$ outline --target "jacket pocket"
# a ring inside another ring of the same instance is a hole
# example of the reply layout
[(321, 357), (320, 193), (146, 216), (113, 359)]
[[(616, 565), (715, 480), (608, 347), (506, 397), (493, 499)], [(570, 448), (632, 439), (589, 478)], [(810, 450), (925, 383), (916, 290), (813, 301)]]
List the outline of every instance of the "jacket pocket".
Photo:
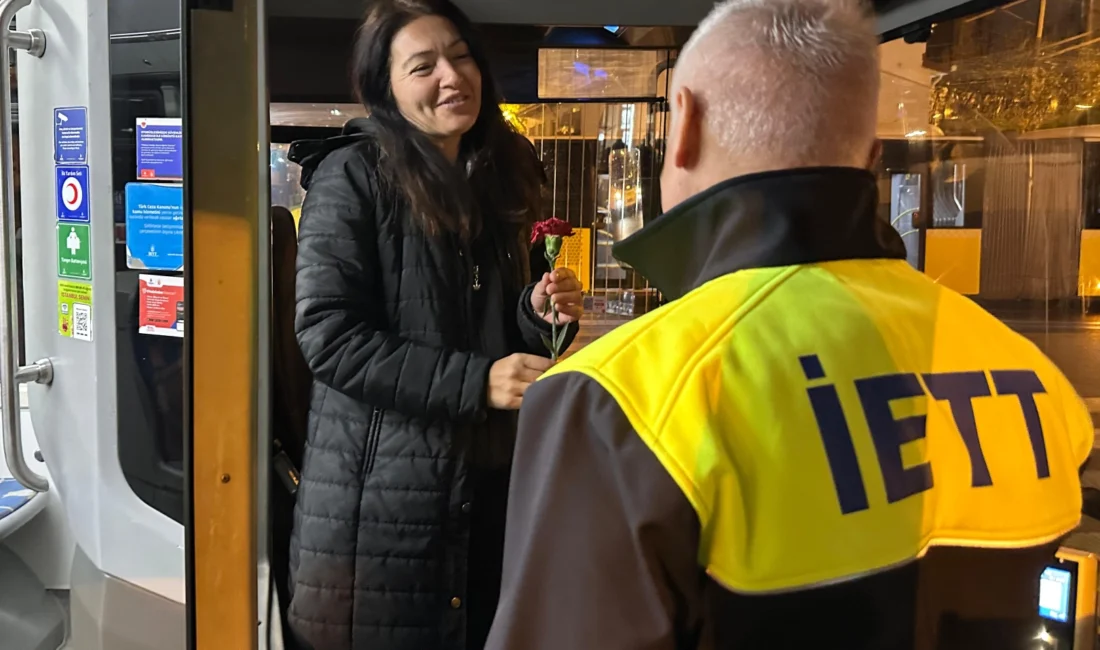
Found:
[(362, 465), (361, 470), (361, 475), (364, 479), (370, 474), (373, 469), (377, 454), (383, 418), (384, 410), (375, 407), (372, 411), (368, 425)]

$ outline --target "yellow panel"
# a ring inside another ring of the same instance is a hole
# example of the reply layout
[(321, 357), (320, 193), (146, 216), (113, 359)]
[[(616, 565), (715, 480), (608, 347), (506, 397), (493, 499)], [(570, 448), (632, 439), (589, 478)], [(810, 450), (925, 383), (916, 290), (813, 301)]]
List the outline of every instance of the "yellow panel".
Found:
[(588, 292), (592, 284), (591, 261), (591, 239), (592, 231), (588, 228), (574, 228), (572, 236), (563, 239), (558, 265), (573, 270), (581, 282), (583, 291)]
[(1083, 230), (1081, 238), (1079, 274), (1080, 295), (1088, 297), (1100, 296), (1100, 230)]
[(979, 294), (980, 285), (981, 229), (929, 229), (926, 234), (925, 255), (925, 273), (936, 282), (965, 295)]
[(194, 619), (188, 646), (194, 650), (252, 650), (258, 646), (258, 577), (259, 521), (266, 507), (257, 472), (266, 467), (265, 447), (257, 444), (261, 413), (266, 412), (267, 400), (259, 388), (259, 378), (266, 369), (266, 292), (261, 289), (261, 277), (267, 279), (269, 222), (267, 110), (262, 65), (263, 12), (260, 0), (237, 0), (230, 11), (191, 9), (186, 20), (186, 73), (188, 170), (190, 243), (188, 260), (189, 428), (192, 442), (190, 458), (189, 574), (193, 596), (187, 604)]

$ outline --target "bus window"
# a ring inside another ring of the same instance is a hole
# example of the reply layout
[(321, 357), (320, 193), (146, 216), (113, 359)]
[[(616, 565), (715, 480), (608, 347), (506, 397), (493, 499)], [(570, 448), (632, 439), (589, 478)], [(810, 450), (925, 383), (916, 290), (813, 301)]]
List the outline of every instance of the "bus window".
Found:
[(1100, 50), (1095, 34), (1083, 39), (1090, 5), (1082, 0), (1027, 0), (933, 25), (926, 42), (891, 41), (881, 46), (882, 76), (878, 131), (885, 144), (879, 169), (882, 217), (889, 220), (905, 240), (911, 264), (943, 283), (967, 295), (1031, 339), (1058, 364), (1084, 397), (1100, 399), (1100, 381), (1094, 369), (1100, 361), (1095, 335), (1100, 327), (1096, 297), (1100, 295), (1100, 150), (1100, 102), (1093, 67)]
[[(132, 231), (139, 228), (126, 195), (153, 191), (182, 200), (182, 173), (160, 170), (139, 172), (138, 131), (151, 124), (174, 124), (154, 121), (180, 118), (180, 52), (179, 29), (180, 6), (178, 0), (140, 1), (140, 6), (129, 0), (112, 0), (108, 6), (108, 24), (111, 35), (109, 62), (111, 81), (112, 174), (115, 214), (116, 353), (118, 378), (118, 446), (121, 468), (132, 489), (141, 500), (180, 523), (183, 519), (183, 342), (185, 318), (153, 318), (142, 308), (143, 292), (174, 292), (176, 285), (182, 288), (182, 223), (177, 242), (164, 239), (159, 251), (137, 250), (139, 238)], [(142, 239), (140, 245), (146, 250), (157, 246)], [(175, 259), (172, 248), (178, 248), (181, 257)]]

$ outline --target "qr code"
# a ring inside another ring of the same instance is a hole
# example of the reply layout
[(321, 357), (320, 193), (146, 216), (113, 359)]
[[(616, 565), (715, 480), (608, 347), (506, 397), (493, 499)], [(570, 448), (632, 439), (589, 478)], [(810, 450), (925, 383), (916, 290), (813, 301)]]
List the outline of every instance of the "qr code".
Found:
[(92, 329), (91, 306), (82, 304), (73, 304), (73, 338), (85, 341), (92, 341)]

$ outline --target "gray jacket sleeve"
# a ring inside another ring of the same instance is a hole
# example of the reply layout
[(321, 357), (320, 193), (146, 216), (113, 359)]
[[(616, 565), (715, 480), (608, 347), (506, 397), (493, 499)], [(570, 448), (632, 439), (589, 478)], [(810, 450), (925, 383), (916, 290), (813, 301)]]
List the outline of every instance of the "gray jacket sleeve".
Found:
[(693, 508), (644, 442), (638, 437), (616, 402), (598, 383), (581, 374), (567, 373), (536, 382), (527, 392), (521, 414), (509, 499), (501, 600), (486, 650), (671, 650), (692, 647), (700, 628), (705, 575), (698, 565), (699, 523)]

